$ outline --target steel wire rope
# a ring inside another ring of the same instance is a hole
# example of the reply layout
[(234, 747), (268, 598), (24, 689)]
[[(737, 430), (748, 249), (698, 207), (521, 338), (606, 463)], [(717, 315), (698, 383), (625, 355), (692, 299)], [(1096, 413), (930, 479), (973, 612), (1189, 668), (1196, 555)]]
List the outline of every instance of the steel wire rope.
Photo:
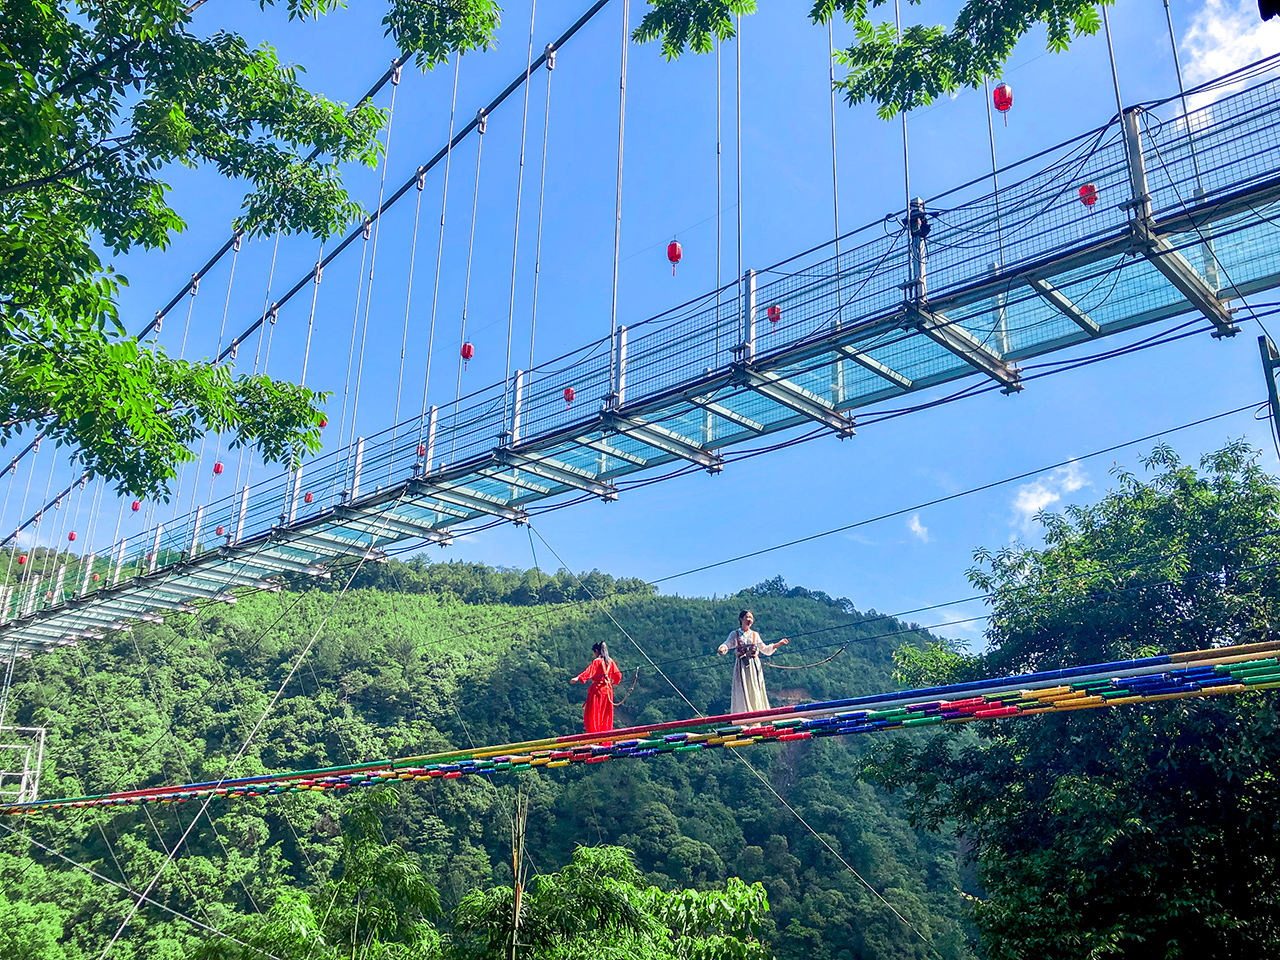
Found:
[[(294, 662), (284, 680), (218, 781), (219, 785), (227, 779), (225, 774), (230, 772), (244, 755), (299, 668), (325, 628), (337, 605), (344, 597), (368, 558), (362, 556), (353, 573), (325, 614), (313, 635)], [(159, 868), (104, 949), (98, 960), (105, 959), (141, 905), (185, 841), (199, 819), (199, 815), (204, 813), (215, 794), (211, 793), (203, 802), (200, 809)], [(403, 491), (393, 506), (393, 511), (405, 495)]]
[[(410, 255), (407, 276), (405, 302), (405, 314), (400, 355), (390, 447), (394, 450), (397, 429), (400, 423), (399, 418), (400, 407), (403, 391), (405, 361), (406, 357), (414, 269), (416, 258), (416, 248), (419, 230), (422, 197), (425, 186), (425, 173), (420, 172), (416, 196)], [(394, 467), (389, 463), (389, 482), (391, 481)]]
[[(65, 855), (59, 851), (42, 843), (34, 837), (5, 823), (0, 822), (0, 827), (10, 834), (22, 839), (93, 877), (126, 892), (131, 896), (138, 896), (138, 891), (126, 883), (120, 883)], [(243, 948), (251, 950), (270, 960), (282, 960), (272, 954), (185, 914), (145, 895), (144, 901), (200, 929), (232, 942)]]
[(532, 68), (536, 5), (536, 0), (531, 0), (526, 69), (522, 86), (524, 92), (516, 190), (515, 210), (513, 226), (512, 260), (504, 374), (503, 420), (502, 433), (515, 441), (516, 410), (512, 407), (508, 421), (508, 403), (513, 383), (511, 359), (514, 329), (514, 314), (517, 276), (520, 223), (522, 204), (529, 97)]
[[(837, 304), (841, 304), (841, 283), (839, 210), (837, 148), (836, 104), (835, 91), (835, 56), (833, 18), (829, 17), (827, 21), (828, 31), (828, 45), (829, 91), (831, 130), (832, 194), (834, 235), (834, 256)], [(838, 394), (843, 395), (843, 366), (838, 360), (833, 368), (839, 378)], [(843, 308), (839, 306), (835, 324), (838, 329), (843, 323)]]
[[(558, 49), (574, 36), (604, 7), (608, 0), (597, 1), (554, 41), (553, 48)], [(520, 86), (524, 76), (523, 71), (477, 113), (481, 115), (488, 116), (499, 106)], [(417, 171), (386, 200), (379, 209), (368, 215), (367, 219), (371, 223), (387, 211), (416, 183)], [(325, 258), (321, 266), (326, 266), (349, 246), (363, 230), (363, 225), (345, 236)], [(283, 306), (297, 294), (311, 277), (310, 272), (292, 286), (277, 302), (278, 306)], [(477, 120), (472, 120), (450, 142), (452, 146), (456, 146), (479, 126)], [(439, 149), (435, 155), (423, 166), (429, 170), (445, 157), (448, 146)], [(241, 335), (240, 340), (244, 340), (260, 327), (260, 320), (251, 324)], [(541, 56), (533, 63), (536, 70), (544, 61)]]
[(539, 189), (539, 195), (530, 319), (529, 354), (529, 388), (532, 392), (535, 372), (534, 357), (537, 312), (539, 288), (543, 232), (546, 174), (549, 137), (549, 122), (551, 102), (551, 81), (554, 68), (556, 51), (550, 42), (544, 51), (546, 70), (546, 95), (544, 107), (544, 125), (541, 155)]
[(622, 201), (626, 93), (626, 83), (629, 47), (631, 40), (629, 32), (629, 0), (623, 0), (622, 19), (622, 38), (619, 74), (618, 148), (617, 153), (614, 234), (612, 269), (611, 326), (609, 337), (609, 383), (606, 403), (611, 406), (617, 406), (620, 399), (619, 390), (622, 374), (619, 352), (615, 344), (618, 338), (617, 306), (620, 256), (620, 237), (622, 218)]
[(718, 31), (715, 38), (715, 61), (716, 81), (715, 85), (716, 107), (716, 126), (715, 131), (716, 165), (716, 272), (715, 285), (717, 289), (715, 296), (714, 363), (719, 367), (719, 356), (721, 309), (721, 298), (718, 291), (723, 288), (722, 271), (722, 253), (723, 231), (722, 219), (723, 209), (722, 182), (723, 178), (722, 141), (722, 75), (721, 52), (722, 40)]
[[(454, 137), (453, 133), (455, 120), (458, 82), (462, 57), (459, 53), (455, 60), (452, 94), (449, 117), (449, 133), (446, 145), (438, 241), (424, 378), (422, 407), (419, 430), (419, 445), (421, 445), (426, 425), (428, 395), (433, 354), (446, 217), (448, 189), (451, 167), (451, 160)], [(430, 474), (432, 464), (424, 463), (426, 473)]]
[(450, 461), (452, 463), (456, 450), (457, 430), (457, 420), (461, 396), (460, 392), (462, 375), (467, 361), (463, 355), (466, 345), (466, 326), (470, 294), (476, 224), (480, 183), (483, 139), (487, 124), (487, 116), (482, 112), (478, 115), (476, 165), (473, 194), (473, 202), (470, 227), (461, 319), (455, 400), (452, 418)]
[[(255, 376), (260, 375), (266, 378), (278, 314), (277, 308), (271, 301), (271, 291), (274, 279), (280, 235), (277, 230), (264, 300), (263, 315), (264, 320), (269, 322), (266, 340), (265, 355), (263, 349), (263, 339), (261, 335), (257, 338), (253, 372)], [(244, 485), (249, 487), (253, 466), (253, 449), (249, 444), (241, 445), (240, 455), (237, 460), (236, 489), (241, 489), (241, 469), (244, 468)], [(259, 369), (259, 357), (262, 361)]]
[[(351, 419), (351, 432), (348, 448), (349, 457), (354, 454), (353, 442), (355, 438), (369, 323), (369, 318), (374, 287), (376, 261), (382, 218), (378, 216), (373, 223), (372, 245), (369, 258), (369, 270), (365, 295), (365, 303), (361, 334), (360, 354), (357, 366), (355, 393), (353, 397)], [(392, 78), (392, 91), (389, 109), (378, 195), (378, 210), (382, 209), (385, 192), (386, 174), (389, 161), (392, 128), (396, 97), (400, 80), (400, 70), (397, 66)]]
[[(879, 900), (934, 953), (931, 942), (885, 898), (882, 894), (836, 851), (829, 841), (815, 830), (799, 812), (792, 807), (763, 775), (752, 764), (739, 754), (735, 753), (735, 757), (745, 764), (748, 768), (791, 813)], [(612, 615), (607, 607), (600, 607), (606, 616), (689, 707), (700, 717), (706, 716), (688, 697), (679, 686), (666, 675), (643, 647)], [(530, 528), (553, 554), (565, 569), (569, 569), (560, 555), (541, 533), (530, 525)], [(593, 596), (589, 588), (570, 571), (584, 591)]]
[[(121, 760), (127, 763), (127, 758), (119, 744), (109, 718), (95, 689), (89, 681), (89, 675), (84, 663), (84, 656), (78, 648), (73, 648), (78, 658), (78, 664), (83, 684), (89, 691), (100, 716), (107, 739)], [(208, 923), (214, 923), (202, 901), (195, 893), (190, 884), (189, 880), (178, 871), (179, 880)], [(152, 816), (149, 808), (144, 808), (147, 820), (164, 852), (168, 854), (168, 848), (158, 825)], [(119, 861), (112, 844), (105, 831), (101, 830), (107, 849), (122, 877), (127, 882), (131, 882)], [(230, 861), (230, 857), (210, 817), (208, 821), (213, 829), (225, 857)], [(241, 884), (255, 912), (261, 912), (241, 877)], [(90, 779), (86, 776), (77, 778), (87, 787)], [(190, 767), (183, 763), (188, 778), (192, 778)], [(170, 739), (174, 739), (171, 725), (169, 729)], [(134, 646), (137, 651), (136, 640)]]
[[(145, 686), (151, 689), (151, 697), (157, 710), (162, 716), (165, 712), (163, 696), (152, 671), (149, 659), (144, 657), (134, 632), (130, 630), (129, 637), (145, 679)], [(166, 728), (173, 751), (173, 755), (186, 773), (189, 782), (194, 782), (194, 774), (182, 750), (182, 746), (171, 721)], [(228, 864), (231, 862), (231, 856), (211, 815), (205, 810), (203, 814)], [(261, 910), (241, 875), (239, 882), (255, 913), (261, 914)], [(169, 850), (148, 809), (147, 814), (163, 851), (168, 854)], [(177, 871), (193, 900), (197, 899), (189, 884)], [(207, 921), (212, 922), (207, 913), (201, 908)], [(103, 719), (104, 724), (109, 723), (104, 714)], [(145, 687), (142, 695), (146, 696)]]
[(741, 65), (742, 61), (741, 48), (741, 15), (735, 12), (735, 30), (734, 28), (736, 78), (735, 83), (735, 120), (736, 142), (735, 153), (736, 175), (736, 256), (736, 278), (738, 321), (739, 326), (744, 329), (747, 320), (743, 281), (743, 217), (742, 194), (742, 123), (741, 90), (742, 80)]
[(350, 463), (350, 443), (346, 437), (346, 421), (350, 388), (351, 373), (355, 360), (355, 345), (359, 323), (359, 315), (360, 303), (363, 295), (364, 273), (372, 227), (371, 221), (366, 216), (362, 229), (363, 234), (362, 255), (358, 276), (357, 296), (354, 307), (352, 328), (347, 369), (344, 380), (343, 400), (339, 423), (338, 449), (345, 457), (341, 471), (335, 466), (331, 480), (330, 500), (336, 499), (340, 471), (342, 475), (341, 483), (346, 484), (345, 475)]

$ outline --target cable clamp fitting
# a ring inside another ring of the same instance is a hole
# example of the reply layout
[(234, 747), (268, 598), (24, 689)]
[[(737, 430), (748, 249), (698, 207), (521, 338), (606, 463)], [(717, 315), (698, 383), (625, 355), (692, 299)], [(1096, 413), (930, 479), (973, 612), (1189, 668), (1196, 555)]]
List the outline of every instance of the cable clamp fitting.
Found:
[(482, 135), (486, 132), (487, 126), (487, 112), (482, 108), (477, 111), (476, 120), (478, 132)]
[(402, 66), (398, 59), (392, 61), (392, 68), (391, 81), (393, 85), (398, 85), (400, 81), (401, 77)]
[(546, 67), (548, 71), (555, 69), (556, 61), (556, 49), (553, 43), (549, 43), (545, 46), (544, 52)]
[(419, 166), (416, 184), (418, 191), (422, 191), (425, 187), (425, 183), (427, 170), (424, 166)]

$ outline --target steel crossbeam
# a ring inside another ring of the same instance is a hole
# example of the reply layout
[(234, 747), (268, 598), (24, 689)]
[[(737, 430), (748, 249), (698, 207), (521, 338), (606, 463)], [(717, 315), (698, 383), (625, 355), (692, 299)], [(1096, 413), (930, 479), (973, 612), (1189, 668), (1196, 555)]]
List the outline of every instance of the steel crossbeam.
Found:
[(1005, 360), (1002, 356), (959, 324), (925, 306), (912, 304), (908, 308), (908, 314), (914, 324), (923, 334), (978, 370), (1002, 385), (1005, 393), (1017, 392), (1023, 389), (1018, 368)]
[(453, 486), (447, 486), (434, 482), (416, 480), (411, 483), (411, 489), (417, 494), (427, 499), (462, 508), (474, 514), (487, 514), (516, 523), (527, 523), (527, 514), (521, 508), (509, 506), (502, 502), (470, 489)]
[(753, 368), (750, 363), (735, 364), (734, 379), (754, 391), (795, 412), (830, 428), (842, 438), (854, 435), (856, 431), (853, 419), (842, 413), (826, 400), (777, 374)]
[(1048, 281), (1040, 278), (1032, 278), (1028, 283), (1035, 291), (1056, 309), (1074, 322), (1092, 338), (1100, 337), (1103, 332), (1101, 327), (1094, 321), (1079, 307)]
[(390, 512), (367, 512), (351, 508), (338, 508), (335, 512), (346, 524), (368, 535), (391, 542), (409, 537), (425, 539), (441, 545), (448, 545), (453, 539), (449, 533), (424, 524), (418, 523)]
[(880, 362), (869, 355), (848, 345), (836, 346), (837, 352), (904, 391), (910, 391), (913, 387), (913, 381), (899, 372)]
[(590, 493), (604, 500), (617, 500), (617, 491), (613, 484), (600, 482), (592, 475), (548, 456), (533, 457), (511, 450), (499, 451), (499, 457), (514, 468), (543, 478), (557, 484)]
[(720, 455), (709, 451), (688, 438), (657, 424), (640, 418), (619, 413), (605, 414), (605, 423), (608, 428), (618, 433), (632, 438), (663, 453), (701, 466), (713, 473), (723, 470), (723, 460)]

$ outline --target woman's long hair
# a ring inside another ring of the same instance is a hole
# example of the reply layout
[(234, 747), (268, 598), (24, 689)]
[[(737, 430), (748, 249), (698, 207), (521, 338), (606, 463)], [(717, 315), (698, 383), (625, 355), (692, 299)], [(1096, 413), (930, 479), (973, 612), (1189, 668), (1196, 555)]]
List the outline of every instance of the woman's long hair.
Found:
[(607, 664), (611, 662), (611, 660), (606, 642), (602, 641), (593, 644), (592, 651)]

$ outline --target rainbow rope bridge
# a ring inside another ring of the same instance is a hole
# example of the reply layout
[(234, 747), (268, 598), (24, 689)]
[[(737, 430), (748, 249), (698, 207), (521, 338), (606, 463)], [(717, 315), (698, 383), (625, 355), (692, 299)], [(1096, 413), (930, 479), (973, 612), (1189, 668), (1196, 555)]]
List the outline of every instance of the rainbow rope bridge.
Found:
[(154, 803), (182, 803), (216, 796), (242, 798), (305, 791), (338, 791), (396, 781), (417, 781), (605, 762), (629, 758), (643, 759), (700, 751), (986, 720), (996, 720), (1280, 688), (1280, 641), (1268, 641), (868, 696), (800, 704), (752, 713), (722, 715), (631, 727), (604, 733), (575, 735), (367, 763), (188, 784), (153, 787), (115, 793), (0, 805), (0, 814), (31, 814), (68, 808), (106, 807)]

